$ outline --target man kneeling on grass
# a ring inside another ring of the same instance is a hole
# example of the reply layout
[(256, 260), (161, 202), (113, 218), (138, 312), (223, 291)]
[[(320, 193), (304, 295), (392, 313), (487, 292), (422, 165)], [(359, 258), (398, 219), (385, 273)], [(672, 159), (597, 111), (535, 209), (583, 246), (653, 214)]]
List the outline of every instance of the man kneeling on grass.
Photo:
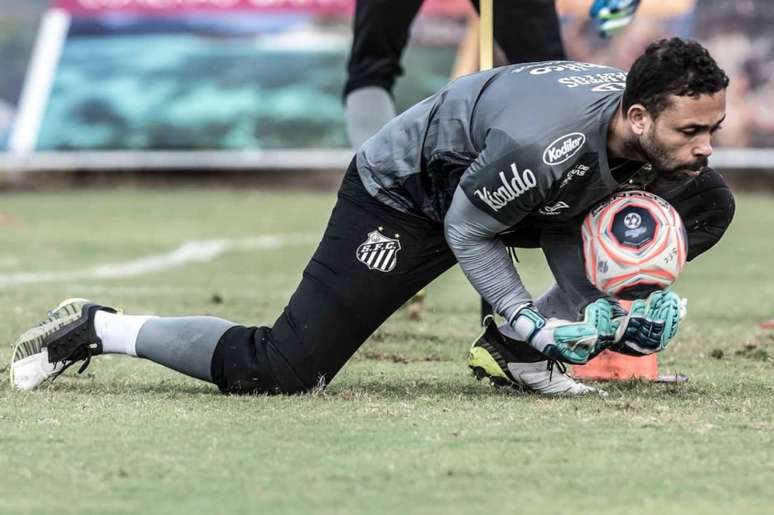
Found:
[[(668, 199), (683, 217), (688, 232), (689, 260), (717, 243), (733, 217), (734, 200), (722, 177), (707, 166), (712, 149), (710, 139), (724, 118), (727, 77), (704, 48), (695, 42), (675, 38), (652, 43), (627, 74), (611, 67), (568, 61), (555, 61), (507, 66), (462, 77), (394, 119), (360, 148), (347, 171), (325, 233), (286, 308), (272, 326), (247, 326), (214, 317), (128, 316), (102, 305), (70, 299), (51, 311), (47, 320), (18, 337), (12, 360), (12, 385), (21, 390), (33, 389), (76, 363), (106, 352), (139, 356), (216, 385), (225, 393), (298, 393), (329, 383), (358, 348), (402, 303), (457, 262), (475, 289), (507, 322), (497, 330), (491, 326), (475, 343), (468, 366), (508, 384), (548, 394), (583, 394), (593, 390), (550, 368), (553, 362), (583, 364), (605, 348), (639, 354), (661, 351), (668, 344), (680, 319), (675, 293), (668, 292), (649, 302), (645, 316), (630, 317), (618, 303), (595, 289), (585, 277), (580, 242), (580, 222), (591, 206), (632, 184)], [(522, 284), (506, 246), (542, 247), (558, 284), (534, 301)], [(616, 328), (626, 323), (625, 337), (616, 341)]]

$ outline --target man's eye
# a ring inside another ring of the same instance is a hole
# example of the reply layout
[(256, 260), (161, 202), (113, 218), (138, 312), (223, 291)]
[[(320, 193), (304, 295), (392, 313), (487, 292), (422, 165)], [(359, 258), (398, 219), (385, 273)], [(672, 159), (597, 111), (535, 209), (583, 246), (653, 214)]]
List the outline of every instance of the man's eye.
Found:
[(693, 136), (697, 134), (697, 131), (694, 129), (684, 129), (680, 131), (687, 136)]

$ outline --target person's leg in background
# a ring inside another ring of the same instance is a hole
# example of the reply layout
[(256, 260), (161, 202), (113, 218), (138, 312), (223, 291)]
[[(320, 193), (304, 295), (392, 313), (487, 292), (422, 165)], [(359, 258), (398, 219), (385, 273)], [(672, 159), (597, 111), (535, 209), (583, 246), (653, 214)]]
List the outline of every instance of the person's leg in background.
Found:
[[(508, 63), (512, 64), (526, 62), (554, 60), (565, 60), (566, 56), (561, 37), (560, 22), (554, 0), (494, 0), (493, 13), (494, 36), (496, 41), (505, 54)], [(475, 7), (479, 10), (479, 0), (472, 0)]]
[(410, 34), (410, 27), (422, 4), (422, 0), (357, 0), (353, 29), (353, 42), (347, 66), (347, 79), (343, 92), (345, 108), (347, 132), (350, 144), (356, 150), (396, 114), (393, 96), (393, 88), (396, 80), (403, 72), (400, 62)]
[(733, 194), (721, 174), (708, 166), (698, 176), (682, 181), (676, 181), (665, 179), (658, 179), (647, 185), (644, 189), (662, 197), (675, 207), (683, 220), (688, 237), (688, 247), (687, 260), (690, 261), (708, 250), (719, 241), (733, 220), (735, 209), (735, 202)]

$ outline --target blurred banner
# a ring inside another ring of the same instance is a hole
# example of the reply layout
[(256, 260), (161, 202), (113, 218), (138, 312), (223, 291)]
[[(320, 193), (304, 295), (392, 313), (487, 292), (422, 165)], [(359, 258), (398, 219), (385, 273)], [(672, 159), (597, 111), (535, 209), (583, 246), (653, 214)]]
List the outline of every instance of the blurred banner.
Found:
[[(341, 92), (350, 42), (354, 0), (56, 0), (43, 21), (21, 94), (0, 88), (0, 150), (4, 141), (16, 152), (76, 150), (231, 149), (248, 150), (346, 148)], [(557, 0), (568, 54), (575, 59), (627, 68), (649, 42), (672, 34), (701, 40), (733, 78), (728, 94), (728, 118), (717, 138), (726, 147), (774, 147), (774, 18), (767, 0), (724, 1), (720, 0), (645, 0), (632, 25), (613, 39), (599, 39), (588, 17), (589, 0)], [(468, 0), (427, 0), (412, 32), (412, 42), (404, 58), (405, 75), (397, 82), (396, 99), (400, 110), (435, 92), (447, 82), (458, 43), (462, 38), (471, 8)], [(14, 2), (0, 0), (4, 18)], [(7, 43), (0, 32), (0, 59)]]
[(264, 12), (271, 10), (297, 10), (325, 12), (350, 12), (354, 5), (354, 0), (56, 0), (54, 5), (75, 15), (97, 15), (112, 12), (128, 12), (147, 15), (173, 12), (198, 11), (207, 11), (260, 10)]
[[(341, 94), (350, 39), (354, 0), (57, 0), (55, 21), (43, 25), (48, 33), (62, 33), (62, 18), (67, 17), (66, 39), (58, 43), (60, 36), (42, 37), (45, 61), (61, 54), (54, 76), (38, 69), (30, 83), (28, 109), (11, 141), (16, 150), (217, 149), (340, 148), (346, 147)], [(401, 110), (445, 85), (462, 29), (459, 20), (471, 9), (468, 1), (435, 0), (422, 7), (425, 16), (416, 25), (414, 43), (405, 56), (405, 67), (422, 73), (409, 73), (395, 92)], [(39, 86), (51, 78), (50, 88)], [(46, 96), (45, 109), (40, 108)]]
[[(214, 12), (237, 11), (259, 11), (263, 12), (292, 10), (308, 12), (350, 14), (354, 12), (355, 0), (56, 0), (54, 5), (75, 15), (83, 15), (102, 14), (110, 12), (129, 12), (141, 14), (157, 14), (174, 12), (207, 11)], [(470, 7), (468, 0), (426, 0), (422, 7), (424, 14), (458, 15), (469, 11)]]

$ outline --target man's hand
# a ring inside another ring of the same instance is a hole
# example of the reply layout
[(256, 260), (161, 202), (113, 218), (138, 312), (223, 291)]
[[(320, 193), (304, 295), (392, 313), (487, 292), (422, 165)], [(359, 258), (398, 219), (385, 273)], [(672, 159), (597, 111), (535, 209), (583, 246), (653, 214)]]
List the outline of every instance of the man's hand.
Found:
[(615, 346), (614, 350), (641, 355), (662, 351), (677, 333), (681, 317), (682, 304), (679, 296), (671, 291), (663, 290), (654, 292), (645, 300), (635, 300), (628, 314), (617, 319), (619, 324), (615, 340)]
[(546, 319), (532, 305), (521, 309), (511, 323), (518, 339), (524, 340), (537, 350), (551, 359), (572, 364), (582, 364), (587, 362), (591, 357), (597, 343), (599, 334), (595, 325), (589, 320), (574, 322), (554, 318)]
[(640, 3), (640, 0), (595, 0), (590, 10), (589, 14), (591, 18), (595, 23), (601, 37), (610, 37), (630, 23)]

